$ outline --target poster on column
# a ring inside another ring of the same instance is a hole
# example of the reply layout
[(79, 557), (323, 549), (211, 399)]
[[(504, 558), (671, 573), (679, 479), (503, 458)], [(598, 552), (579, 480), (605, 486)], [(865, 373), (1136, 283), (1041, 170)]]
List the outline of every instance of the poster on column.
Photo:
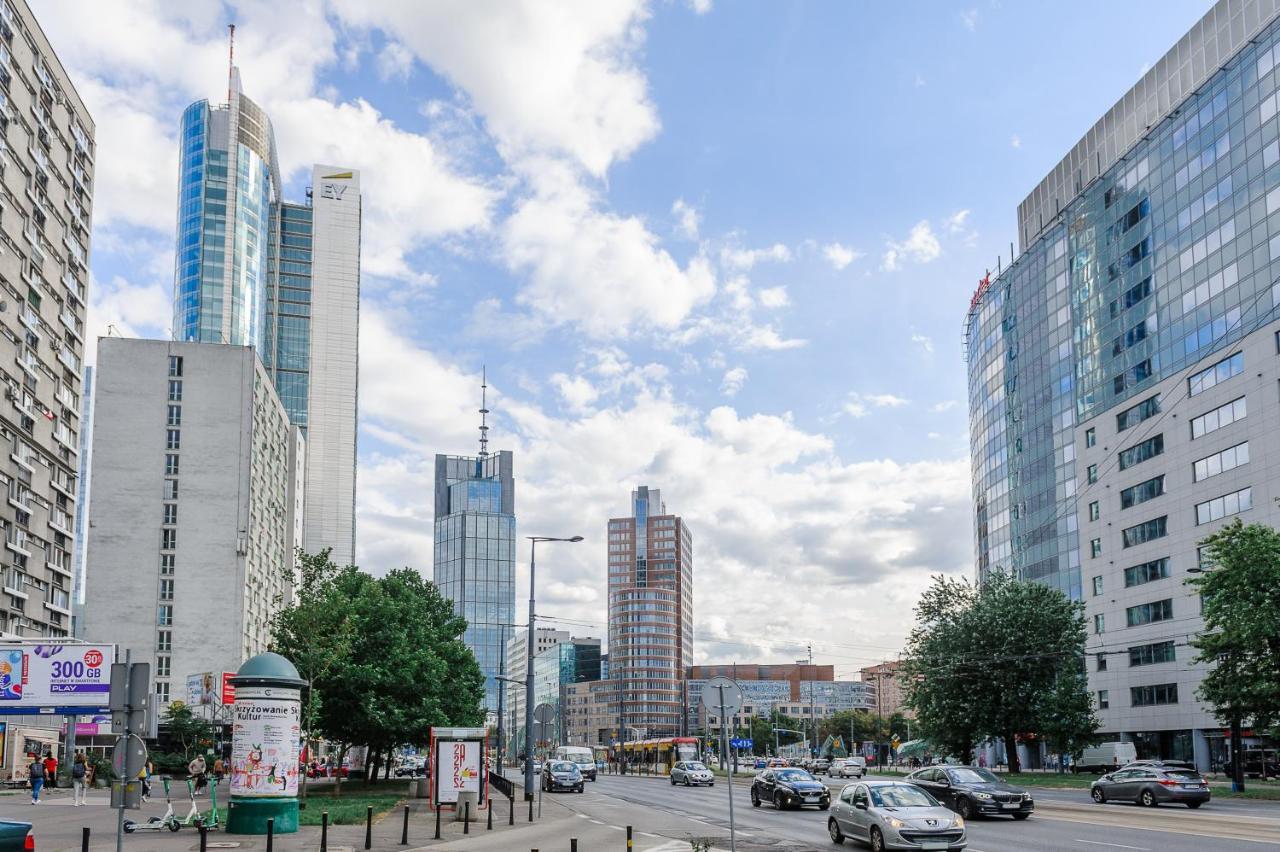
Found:
[(241, 687), (236, 691), (233, 715), (233, 743), (231, 759), (231, 795), (238, 797), (292, 797), (297, 795), (300, 730), (300, 690), (277, 687)]
[(439, 773), (437, 799), (438, 803), (456, 803), (460, 792), (480, 792), (481, 759), (481, 743), (477, 741), (436, 741), (435, 765)]

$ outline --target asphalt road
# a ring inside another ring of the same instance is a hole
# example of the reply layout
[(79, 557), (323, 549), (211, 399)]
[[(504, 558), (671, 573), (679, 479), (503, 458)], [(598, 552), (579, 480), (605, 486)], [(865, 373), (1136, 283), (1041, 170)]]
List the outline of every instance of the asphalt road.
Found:
[[(1266, 803), (1240, 802), (1213, 802), (1197, 811), (1175, 806), (1147, 809), (1121, 804), (1095, 805), (1083, 791), (1035, 791), (1038, 814), (1023, 822), (997, 818), (969, 822), (969, 852), (1059, 852), (1065, 850), (1104, 852), (1187, 852), (1280, 849), (1280, 807)], [(710, 788), (673, 787), (663, 778), (603, 776), (582, 795), (558, 795), (557, 801), (591, 819), (613, 824), (626, 823), (668, 836), (661, 825), (648, 825), (654, 812), (705, 827), (707, 837), (728, 833), (728, 791), (724, 778)], [(752, 808), (749, 798), (750, 775), (734, 779), (734, 803), (739, 849), (832, 849), (826, 830), (827, 814), (816, 810), (778, 812), (770, 807)], [(837, 789), (847, 782), (830, 781)]]

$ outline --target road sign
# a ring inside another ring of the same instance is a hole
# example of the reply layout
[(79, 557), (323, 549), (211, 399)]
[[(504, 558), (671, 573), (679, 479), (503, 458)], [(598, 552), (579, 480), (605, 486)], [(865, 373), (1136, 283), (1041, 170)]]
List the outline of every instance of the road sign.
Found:
[(114, 663), (110, 668), (109, 706), (112, 712), (112, 732), (118, 734), (136, 734), (145, 736), (151, 734), (152, 720), (150, 710), (151, 692), (149, 663)]
[(112, 767), (118, 777), (125, 779), (135, 779), (142, 771), (146, 763), (148, 753), (144, 742), (141, 738), (129, 736), (119, 739), (113, 749), (112, 758)]
[(900, 745), (900, 740), (897, 735), (893, 735), (891, 742), (892, 748), (897, 749)]
[(535, 705), (534, 712), (534, 719), (538, 722), (553, 722), (555, 719), (556, 711), (554, 706), (546, 703)]
[(753, 739), (749, 738), (735, 738), (730, 740), (731, 747), (738, 749), (749, 749), (753, 748)]
[(738, 712), (742, 706), (743, 698), (741, 688), (730, 678), (718, 676), (710, 679), (704, 684), (701, 695), (701, 703), (706, 710), (717, 717), (721, 716), (728, 717)]

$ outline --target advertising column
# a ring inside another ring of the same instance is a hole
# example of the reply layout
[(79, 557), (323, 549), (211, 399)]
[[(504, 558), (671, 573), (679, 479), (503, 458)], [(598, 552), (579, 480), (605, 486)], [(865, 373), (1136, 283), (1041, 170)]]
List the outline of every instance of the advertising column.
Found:
[(266, 653), (248, 660), (232, 680), (235, 690), (232, 716), (231, 793), (227, 831), (234, 834), (267, 834), (267, 819), (273, 819), (275, 833), (296, 833), (298, 826), (298, 803), (297, 799), (300, 737), (300, 690), (306, 684), (288, 660), (274, 653)]

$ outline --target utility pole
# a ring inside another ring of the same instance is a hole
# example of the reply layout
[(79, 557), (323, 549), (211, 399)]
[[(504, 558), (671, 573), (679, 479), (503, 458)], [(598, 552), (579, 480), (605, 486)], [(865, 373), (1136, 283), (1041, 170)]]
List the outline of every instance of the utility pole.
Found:
[(811, 757), (817, 758), (819, 746), (817, 742), (818, 734), (818, 727), (815, 706), (816, 676), (816, 672), (813, 668), (812, 644), (807, 645), (808, 659), (808, 663), (811, 670), (810, 674), (814, 679), (810, 681), (810, 715), (812, 730), (812, 736)]

